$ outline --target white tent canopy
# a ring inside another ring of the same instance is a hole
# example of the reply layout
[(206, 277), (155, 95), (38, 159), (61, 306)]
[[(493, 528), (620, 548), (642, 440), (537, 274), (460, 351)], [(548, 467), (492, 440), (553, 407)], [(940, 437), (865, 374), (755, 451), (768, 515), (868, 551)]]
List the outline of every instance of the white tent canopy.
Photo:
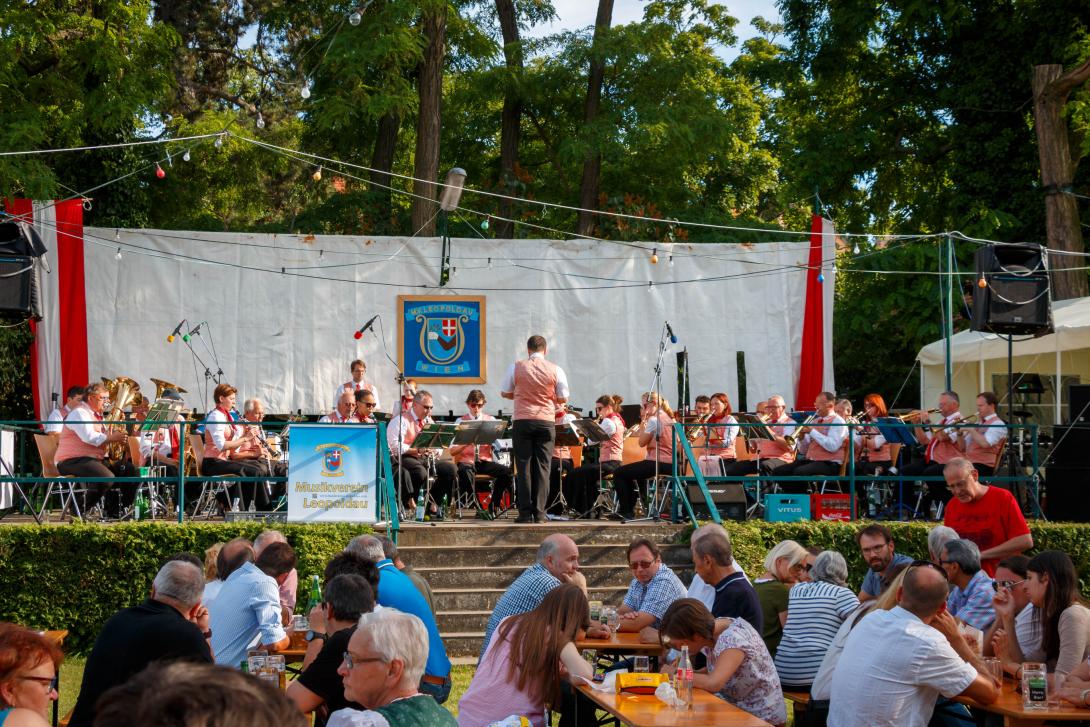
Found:
[[(1090, 297), (1054, 302), (1052, 306), (1055, 332), (1038, 338), (1015, 337), (1013, 345), (1013, 372), (1040, 374), (1051, 394), (1049, 404), (1052, 422), (1061, 423), (1064, 400), (1064, 386), (1056, 386), (1057, 382), (1067, 384), (1090, 380)], [(963, 412), (973, 411), (971, 404), (965, 402), (966, 396), (994, 388), (995, 377), (1007, 375), (1008, 338), (994, 334), (968, 330), (955, 334), (950, 340), (950, 353), (953, 370), (953, 389), (963, 397)], [(931, 406), (945, 387), (946, 340), (938, 339), (921, 348), (917, 358), (921, 365), (921, 405)], [(996, 391), (1002, 398), (1006, 392)]]

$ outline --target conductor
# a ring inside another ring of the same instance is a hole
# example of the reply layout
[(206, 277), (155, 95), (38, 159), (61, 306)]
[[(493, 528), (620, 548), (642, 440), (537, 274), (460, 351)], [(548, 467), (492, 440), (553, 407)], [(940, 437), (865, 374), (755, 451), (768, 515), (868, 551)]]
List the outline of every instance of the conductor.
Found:
[(550, 468), (555, 435), (554, 413), (558, 405), (567, 401), (569, 390), (566, 375), (560, 367), (546, 360), (547, 343), (544, 337), (534, 334), (527, 341), (528, 358), (511, 364), (501, 383), (501, 396), (514, 401), (513, 427), (512, 440), (517, 471), (516, 475), (518, 516), (515, 523), (546, 522), (545, 508), (549, 490)]

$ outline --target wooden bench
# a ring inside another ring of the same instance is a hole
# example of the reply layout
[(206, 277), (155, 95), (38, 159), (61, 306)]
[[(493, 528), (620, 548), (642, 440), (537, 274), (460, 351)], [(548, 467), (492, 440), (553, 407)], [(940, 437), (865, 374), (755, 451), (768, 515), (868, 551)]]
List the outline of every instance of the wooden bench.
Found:
[(794, 719), (794, 724), (798, 725), (800, 716), (805, 713), (810, 701), (811, 695), (807, 692), (783, 691), (784, 698), (792, 704)]

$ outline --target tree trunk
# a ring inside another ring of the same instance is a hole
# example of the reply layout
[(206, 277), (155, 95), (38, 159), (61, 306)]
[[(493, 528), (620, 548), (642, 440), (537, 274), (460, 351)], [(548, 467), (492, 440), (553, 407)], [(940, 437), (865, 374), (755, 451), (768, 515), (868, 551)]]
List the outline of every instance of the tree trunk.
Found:
[(392, 169), (400, 125), (400, 116), (392, 111), (387, 113), (379, 120), (371, 164), (370, 177), (378, 203), (378, 213), (382, 216), (381, 229), (385, 229), (391, 222), (392, 213), (390, 188), (392, 179), (389, 173)]
[[(513, 0), (495, 0), (504, 44), (504, 53), (507, 72), (504, 100), (501, 118), (500, 165), (501, 192), (506, 195), (516, 196), (518, 182), (516, 168), (518, 163), (522, 112), (521, 81), (523, 66), (523, 57), (515, 8)], [(495, 235), (501, 239), (514, 238), (514, 224), (500, 219), (494, 226)], [(500, 198), (499, 215), (511, 220), (513, 206), (510, 200)]]
[[(601, 153), (597, 146), (598, 142), (590, 131), (599, 111), (605, 66), (604, 51), (602, 47), (603, 37), (610, 27), (614, 0), (599, 0), (596, 22), (592, 46), (584, 120), (585, 140), (590, 146), (585, 154), (579, 206), (585, 210), (593, 210), (597, 208), (598, 189), (601, 165)], [(589, 211), (583, 211), (578, 214), (577, 234), (587, 236), (593, 233), (595, 215)]]
[(444, 63), (446, 19), (446, 0), (437, 0), (423, 15), (423, 30), (426, 46), (419, 74), (419, 111), (415, 155), (413, 191), (416, 196), (412, 201), (411, 215), (412, 233), (430, 237), (436, 233), (435, 215), (438, 208), (436, 180), (439, 174), (439, 156), (440, 148), (442, 75)]
[[(1070, 93), (1090, 77), (1090, 59), (1065, 75), (1061, 65), (1053, 64), (1035, 66), (1033, 76), (1034, 122), (1038, 143), (1042, 183), (1045, 193), (1047, 246), (1052, 250), (1083, 253), (1084, 249), (1076, 199), (1070, 193), (1077, 163), (1072, 157), (1068, 129), (1062, 113)], [(1086, 271), (1080, 270), (1063, 271), (1058, 268), (1082, 267), (1081, 258), (1065, 255), (1050, 256), (1050, 267), (1055, 269), (1051, 274), (1053, 300), (1061, 300), (1086, 296), (1088, 288)]]

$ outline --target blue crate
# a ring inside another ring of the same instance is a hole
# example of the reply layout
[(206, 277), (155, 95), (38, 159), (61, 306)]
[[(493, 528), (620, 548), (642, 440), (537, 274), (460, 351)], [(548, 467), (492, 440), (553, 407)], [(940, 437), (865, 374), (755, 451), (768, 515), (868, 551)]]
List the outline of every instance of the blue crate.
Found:
[(771, 522), (794, 522), (804, 520), (809, 520), (811, 516), (810, 499), (807, 495), (785, 494), (768, 494), (764, 496), (765, 520)]

